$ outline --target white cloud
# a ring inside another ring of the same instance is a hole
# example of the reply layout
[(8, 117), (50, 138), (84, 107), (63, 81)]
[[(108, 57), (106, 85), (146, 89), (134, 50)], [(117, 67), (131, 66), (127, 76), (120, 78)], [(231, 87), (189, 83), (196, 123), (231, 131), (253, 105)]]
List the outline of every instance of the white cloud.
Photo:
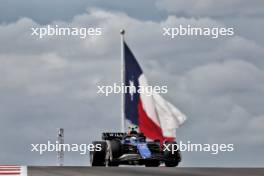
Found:
[[(119, 96), (102, 97), (96, 94), (98, 84), (112, 84), (119, 81), (120, 67), (120, 40), (119, 31), (121, 27), (126, 29), (126, 40), (142, 66), (144, 71), (152, 84), (168, 84), (169, 94), (164, 96), (180, 107), (189, 117), (188, 122), (179, 131), (178, 135), (183, 139), (190, 139), (205, 142), (229, 142), (233, 140), (238, 144), (244, 144), (241, 140), (245, 134), (261, 136), (263, 130), (256, 124), (262, 121), (263, 109), (260, 105), (264, 103), (260, 97), (264, 94), (263, 77), (263, 47), (249, 38), (248, 39), (238, 36), (216, 40), (192, 37), (183, 37), (172, 40), (165, 39), (162, 35), (162, 26), (175, 26), (181, 24), (193, 24), (197, 26), (225, 26), (224, 23), (208, 18), (179, 18), (175, 16), (169, 16), (166, 20), (159, 22), (138, 20), (121, 13), (93, 9), (86, 13), (75, 16), (70, 23), (62, 21), (52, 22), (64, 26), (98, 26), (103, 28), (103, 36), (94, 38), (81, 39), (73, 37), (51, 37), (41, 40), (30, 36), (30, 28), (42, 26), (30, 19), (23, 18), (14, 23), (0, 25), (0, 92), (1, 98), (0, 103), (1, 121), (5, 122), (0, 124), (0, 140), (6, 142), (4, 146), (0, 146), (0, 152), (6, 152), (15, 161), (18, 153), (23, 153), (27, 148), (28, 143), (53, 137), (57, 127), (61, 125), (66, 129), (68, 141), (89, 142), (100, 135), (102, 130), (114, 130), (119, 128)], [(10, 134), (5, 133), (15, 122), (21, 122), (16, 124), (17, 129), (21, 129), (19, 134), (11, 133), (15, 137), (25, 138), (15, 145), (19, 146), (14, 153), (9, 146), (15, 143), (7, 140)], [(186, 154), (188, 159), (184, 160), (183, 166), (192, 166), (204, 158), (204, 165), (216, 162), (205, 154), (194, 158), (192, 154)], [(27, 153), (28, 157), (21, 156), (21, 161), (27, 158), (27, 162), (38, 165), (35, 154)], [(239, 157), (232, 157), (233, 162), (243, 165), (248, 165), (250, 161), (241, 161)], [(84, 165), (88, 162), (88, 158), (84, 158), (73, 163)], [(51, 161), (52, 155), (42, 160), (42, 164)], [(253, 143), (253, 147), (258, 148), (259, 144)], [(258, 154), (253, 153), (259, 162)], [(248, 131), (243, 132), (241, 125)], [(251, 149), (247, 149), (247, 153), (251, 153)], [(254, 125), (258, 130), (253, 131)]]
[(235, 93), (251, 91), (256, 91), (261, 87), (256, 87), (264, 81), (264, 72), (252, 64), (241, 60), (230, 60), (232, 59), (219, 63), (210, 63), (207, 65), (202, 66), (192, 69), (188, 74), (186, 82), (188, 85), (187, 87), (193, 92), (205, 94), (216, 94), (218, 95), (224, 93)]
[(188, 15), (201, 16), (228, 16), (232, 15), (237, 16), (263, 15), (263, 11), (261, 7), (263, 6), (263, 2), (258, 0), (255, 0), (248, 2), (237, 0), (218, 0), (214, 1), (208, 0), (194, 0), (184, 1), (162, 0), (157, 0), (156, 3), (157, 8), (166, 10), (170, 12), (184, 13)]

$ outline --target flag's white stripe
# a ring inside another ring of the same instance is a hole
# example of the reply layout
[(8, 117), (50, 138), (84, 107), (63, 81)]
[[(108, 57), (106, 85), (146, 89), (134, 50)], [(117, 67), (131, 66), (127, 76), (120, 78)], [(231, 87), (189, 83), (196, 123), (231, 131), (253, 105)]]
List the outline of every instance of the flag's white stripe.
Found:
[(176, 128), (183, 124), (186, 119), (186, 116), (182, 113), (175, 107), (158, 94), (154, 93), (153, 95), (155, 102), (155, 107), (158, 114), (158, 116), (160, 119), (160, 123), (164, 137), (176, 137)]
[[(160, 124), (157, 114), (155, 110), (155, 105), (153, 99), (153, 97), (148, 95), (146, 92), (142, 92), (140, 95), (140, 100), (141, 98), (143, 108), (145, 111), (148, 117), (158, 126), (160, 126)], [(139, 77), (139, 85), (144, 88), (146, 88), (148, 85), (146, 77), (142, 74)]]
[[(170, 103), (163, 98), (158, 94), (154, 92), (153, 91), (151, 95), (146, 94), (150, 92), (142, 92), (144, 93), (140, 93), (140, 98), (142, 102), (143, 109), (144, 109), (148, 117), (158, 126), (162, 129), (163, 136), (168, 137), (176, 137), (176, 128), (183, 124), (186, 119), (186, 117), (183, 113)], [(143, 74), (139, 76), (139, 85), (142, 87), (147, 87), (148, 85), (147, 80)]]
[(21, 166), (21, 174), (19, 175), (23, 176), (27, 176), (27, 166)]

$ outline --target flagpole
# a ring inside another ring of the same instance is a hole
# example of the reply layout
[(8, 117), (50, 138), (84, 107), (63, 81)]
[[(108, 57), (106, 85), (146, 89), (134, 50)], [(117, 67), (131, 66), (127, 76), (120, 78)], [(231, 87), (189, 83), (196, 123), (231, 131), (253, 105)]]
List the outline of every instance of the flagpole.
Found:
[[(124, 62), (125, 58), (124, 47), (124, 38), (125, 30), (123, 29), (122, 28), (120, 32), (121, 40), (121, 86), (123, 86), (124, 82)], [(124, 132), (125, 132), (125, 123), (124, 108), (124, 94), (125, 96), (124, 92), (121, 92), (121, 131)], [(123, 90), (122, 88), (121, 90)]]

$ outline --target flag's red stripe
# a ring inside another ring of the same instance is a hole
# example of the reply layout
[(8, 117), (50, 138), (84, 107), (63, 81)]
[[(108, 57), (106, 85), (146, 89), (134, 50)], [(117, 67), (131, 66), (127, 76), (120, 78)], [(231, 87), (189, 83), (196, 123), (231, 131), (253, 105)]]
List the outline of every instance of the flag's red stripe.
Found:
[(144, 133), (144, 135), (153, 140), (160, 140), (161, 144), (162, 143), (165, 141), (175, 141), (175, 139), (171, 137), (165, 137), (163, 136), (161, 127), (154, 123), (152, 119), (148, 117), (148, 116), (143, 108), (143, 106), (140, 98), (139, 97), (138, 106), (138, 114), (139, 120), (138, 118), (139, 123), (139, 127), (140, 131)]

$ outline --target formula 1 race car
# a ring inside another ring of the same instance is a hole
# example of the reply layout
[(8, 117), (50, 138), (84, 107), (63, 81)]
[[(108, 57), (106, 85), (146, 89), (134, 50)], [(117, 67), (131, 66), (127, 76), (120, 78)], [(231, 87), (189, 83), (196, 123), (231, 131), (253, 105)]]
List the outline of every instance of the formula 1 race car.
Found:
[[(180, 151), (173, 152), (166, 150), (164, 150), (159, 141), (147, 141), (143, 133), (132, 132), (134, 133), (102, 133), (102, 141), (94, 141), (93, 144), (96, 145), (101, 144), (101, 151), (90, 151), (90, 162), (91, 166), (109, 166), (130, 165), (144, 165), (147, 167), (158, 167), (161, 163), (165, 163), (165, 166), (169, 167), (173, 167), (177, 166), (181, 159)], [(176, 143), (174, 142), (170, 142), (171, 143)], [(165, 142), (168, 144), (169, 142)]]

